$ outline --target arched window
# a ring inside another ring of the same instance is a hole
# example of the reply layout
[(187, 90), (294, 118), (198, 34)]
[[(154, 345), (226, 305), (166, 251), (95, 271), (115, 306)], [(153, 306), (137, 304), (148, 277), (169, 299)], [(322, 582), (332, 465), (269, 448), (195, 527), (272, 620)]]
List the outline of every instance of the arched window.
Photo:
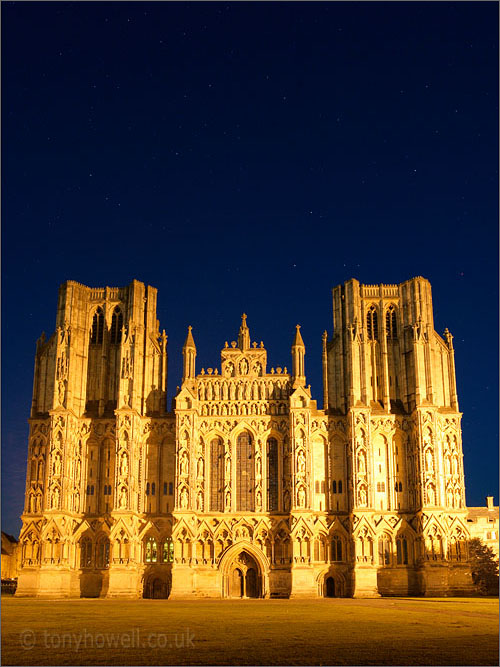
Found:
[(152, 482), (151, 487), (151, 495), (155, 496), (155, 482)]
[(338, 483), (338, 493), (341, 494), (342, 492), (342, 480), (339, 480)]
[(332, 561), (342, 561), (343, 557), (342, 540), (340, 536), (334, 535), (332, 539), (331, 548), (331, 557)]
[(394, 306), (390, 305), (386, 312), (386, 334), (387, 338), (392, 340), (397, 339), (397, 327), (396, 310)]
[(267, 441), (267, 460), (268, 482), (267, 495), (268, 511), (274, 511), (278, 510), (278, 444), (276, 438), (269, 438)]
[(398, 491), (401, 492), (402, 492), (402, 484), (401, 480), (398, 484)]
[(223, 511), (224, 474), (224, 446), (221, 438), (215, 438), (211, 443), (210, 458), (211, 462), (210, 475), (211, 473), (210, 484), (210, 511)]
[(92, 541), (88, 538), (84, 538), (81, 542), (81, 551), (80, 568), (88, 568), (92, 566)]
[(171, 537), (167, 537), (163, 543), (162, 560), (165, 563), (169, 562), (173, 562), (174, 552), (174, 545)]
[(123, 325), (123, 315), (119, 307), (117, 305), (113, 311), (112, 318), (110, 336), (110, 340), (111, 344), (118, 344), (121, 342), (121, 338)]
[(109, 567), (110, 552), (110, 543), (108, 538), (103, 538), (99, 540), (97, 545), (96, 556), (96, 561), (97, 568), (104, 569)]
[(404, 564), (408, 564), (408, 545), (406, 537), (399, 537), (396, 542), (397, 558), (397, 564), (399, 565)]
[(149, 496), (150, 492), (150, 484), (151, 483), (147, 482), (146, 487), (146, 495)]
[(336, 480), (333, 480), (332, 483), (332, 493), (335, 494), (337, 493), (337, 484)]
[(368, 340), (378, 340), (378, 318), (377, 311), (375, 306), (371, 306), (368, 310), (367, 315), (367, 334)]
[(254, 511), (255, 505), (254, 491), (255, 489), (255, 463), (254, 448), (252, 439), (249, 433), (245, 432), (239, 435), (237, 439), (236, 483), (237, 499), (237, 507), (238, 511)]
[(379, 546), (379, 565), (390, 565), (391, 561), (391, 543), (390, 539), (388, 535), (383, 535), (379, 540), (378, 544)]
[(102, 309), (98, 307), (93, 317), (90, 339), (91, 344), (103, 344), (104, 319), (104, 315)]
[(154, 537), (149, 537), (146, 542), (145, 547), (145, 563), (156, 563), (158, 558), (157, 547), (157, 543)]

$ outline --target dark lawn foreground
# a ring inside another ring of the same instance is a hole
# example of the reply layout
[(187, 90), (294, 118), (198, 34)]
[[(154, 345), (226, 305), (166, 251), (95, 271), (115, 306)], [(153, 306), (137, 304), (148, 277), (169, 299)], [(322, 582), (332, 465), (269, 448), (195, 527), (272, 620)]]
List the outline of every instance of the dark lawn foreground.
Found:
[(138, 600), (125, 601), (105, 600), (36, 600), (11, 598), (2, 597), (2, 665), (15, 665), (321, 665), (498, 665), (498, 599), (453, 599), (391, 598), (364, 600), (359, 599), (192, 601)]

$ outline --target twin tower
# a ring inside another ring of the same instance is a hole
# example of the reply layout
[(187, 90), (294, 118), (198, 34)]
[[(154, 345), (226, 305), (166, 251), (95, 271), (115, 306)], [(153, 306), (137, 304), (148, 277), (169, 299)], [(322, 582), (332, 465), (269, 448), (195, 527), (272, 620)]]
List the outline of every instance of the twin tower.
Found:
[(465, 594), (471, 589), (460, 420), (456, 388), (452, 335), (446, 330), (441, 337), (434, 329), (430, 283), (420, 276), (398, 285), (363, 285), (353, 279), (333, 289), (333, 334), (323, 334), (323, 409), (319, 409), (306, 384), (303, 341), (298, 326), (292, 346), (291, 374), (286, 367), (268, 368), (265, 345), (252, 340), (244, 314), (237, 340), (223, 346), (220, 367), (195, 372), (196, 348), (190, 328), (183, 348), (183, 378), (171, 411), (167, 408), (167, 337), (156, 319), (156, 289), (136, 281), (123, 288), (91, 288), (69, 281), (60, 287), (55, 333), (37, 342), (29, 441), (25, 507), (22, 517), (21, 561), (17, 596), (116, 597), (288, 597)]

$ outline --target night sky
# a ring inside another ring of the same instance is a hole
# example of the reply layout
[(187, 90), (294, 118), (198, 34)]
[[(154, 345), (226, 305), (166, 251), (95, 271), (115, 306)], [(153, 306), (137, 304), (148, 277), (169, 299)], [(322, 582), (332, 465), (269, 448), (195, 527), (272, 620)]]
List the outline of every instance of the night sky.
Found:
[(169, 404), (181, 377), (181, 347), (190, 323), (198, 349), (197, 370), (218, 365), (224, 341), (236, 339), (242, 311), (247, 313), (252, 339), (265, 341), (270, 366), (291, 366), (291, 346), (296, 323), (300, 323), (306, 347), (306, 371), (314, 396), (322, 406), (321, 335), (326, 328), (332, 334), (331, 288), (352, 277), (366, 283), (397, 283), (421, 274), (432, 282), (436, 331), (448, 327), (454, 335), (468, 505), (483, 505), (485, 494), (498, 494), (498, 4), (494, 2), (314, 3), (210, 3), (2, 2), (3, 155), (2, 248), (2, 529), (18, 535), (23, 501), (35, 344), (40, 334), (54, 331), (58, 286), (69, 278), (90, 286), (123, 286), (137, 278), (158, 288), (158, 316), (169, 337)]

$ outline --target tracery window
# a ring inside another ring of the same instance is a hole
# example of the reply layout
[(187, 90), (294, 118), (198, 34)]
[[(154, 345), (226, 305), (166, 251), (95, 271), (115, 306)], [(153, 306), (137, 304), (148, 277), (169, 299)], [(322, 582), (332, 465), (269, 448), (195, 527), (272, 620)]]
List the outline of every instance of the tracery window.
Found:
[(104, 315), (102, 309), (98, 307), (93, 317), (90, 340), (91, 344), (103, 344), (104, 319)]
[(396, 310), (394, 306), (390, 305), (386, 312), (386, 334), (387, 338), (392, 340), (397, 339), (397, 325)]
[(255, 487), (254, 448), (251, 436), (246, 432), (242, 432), (237, 439), (236, 484), (237, 511), (254, 511), (255, 505), (254, 491)]
[(80, 567), (83, 568), (87, 568), (92, 566), (92, 541), (88, 538), (84, 538), (81, 542)]
[(371, 306), (368, 310), (367, 315), (367, 334), (368, 340), (378, 340), (378, 315), (375, 306)]
[(396, 541), (397, 563), (399, 565), (404, 564), (408, 564), (408, 543), (406, 537), (399, 537)]
[(268, 482), (267, 494), (268, 504), (268, 511), (274, 511), (278, 510), (278, 444), (276, 438), (269, 438), (267, 441), (267, 460)]
[(157, 543), (154, 537), (149, 537), (146, 542), (145, 547), (145, 563), (156, 563), (158, 558), (158, 554)]
[(211, 441), (210, 459), (211, 461), (210, 472), (211, 476), (210, 483), (210, 507), (211, 511), (223, 511), (224, 472), (224, 446), (221, 438), (217, 438)]
[(174, 545), (171, 537), (167, 537), (163, 543), (162, 560), (165, 563), (169, 562), (173, 562), (174, 556)]
[(110, 336), (110, 340), (111, 344), (119, 344), (121, 341), (122, 332), (123, 324), (123, 315), (119, 307), (117, 305), (113, 311), (112, 318)]
[(342, 561), (343, 559), (342, 538), (338, 535), (334, 535), (332, 539), (331, 546), (331, 557), (332, 561)]
[(110, 550), (110, 543), (108, 538), (103, 538), (97, 543), (96, 564), (98, 568), (109, 568)]
[(336, 480), (333, 480), (332, 483), (332, 493), (335, 494), (337, 493), (337, 484)]
[(378, 541), (379, 551), (379, 565), (390, 565), (391, 561), (391, 543), (390, 539), (387, 535), (383, 535)]

